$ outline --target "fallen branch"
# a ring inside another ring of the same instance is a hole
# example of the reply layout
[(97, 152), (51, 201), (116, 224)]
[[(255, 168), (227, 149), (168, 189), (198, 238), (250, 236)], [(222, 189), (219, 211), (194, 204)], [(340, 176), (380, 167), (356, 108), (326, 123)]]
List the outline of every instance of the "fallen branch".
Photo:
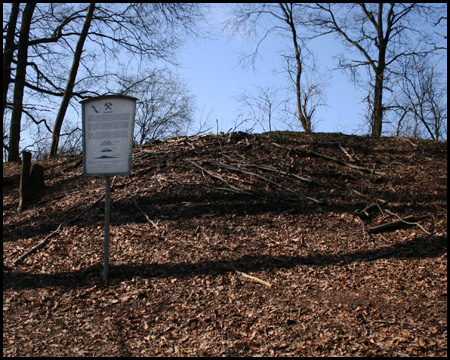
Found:
[[(385, 211), (394, 216), (395, 216), (401, 221), (408, 225), (415, 225), (419, 227), (426, 233), (430, 235), (431, 235), (431, 233), (424, 229), (419, 223), (415, 222), (410, 222), (405, 219), (402, 218), (398, 215), (388, 210)], [(425, 215), (424, 218), (429, 217), (429, 215)]]
[(96, 201), (87, 208), (80, 213), (72, 219), (68, 221), (65, 225), (65, 226), (75, 221), (80, 217), (89, 211), (94, 207), (103, 199), (104, 199), (105, 195), (104, 193), (103, 195), (99, 197)]
[(186, 160), (212, 177), (217, 179), (223, 182), (227, 185), (228, 185), (230, 189), (222, 189), (225, 190), (229, 190), (234, 192), (237, 193), (249, 196), (254, 196), (254, 194), (250, 192), (241, 189), (235, 186), (230, 184), (230, 183), (220, 176), (209, 171), (208, 170), (192, 161), (193, 160), (186, 159)]
[(314, 198), (300, 194), (297, 192), (274, 181), (263, 176), (258, 174), (246, 171), (243, 170), (235, 167), (223, 164), (217, 163), (220, 165), (231, 170), (238, 171), (251, 176), (254, 176), (268, 182), (277, 186), (285, 189), (299, 197), (308, 200), (312, 201), (319, 204), (322, 204), (323, 202)]
[(254, 176), (268, 182), (277, 186), (285, 189), (294, 194), (300, 198), (301, 198), (312, 201), (319, 204), (323, 204), (323, 202), (314, 198), (300, 194), (295, 191), (280, 184), (261, 175), (243, 170), (239, 168), (229, 165), (221, 163), (213, 162), (211, 163), (229, 170), (237, 171), (251, 176)]
[[(83, 215), (89, 211), (105, 197), (105, 194), (101, 195), (96, 201), (72, 219), (65, 223), (61, 223), (56, 230), (49, 234), (45, 239), (35, 246), (22, 255), (14, 261), (14, 265), (16, 265), (27, 257), (46, 245), (51, 238), (55, 235), (59, 233), (59, 232), (70, 224), (74, 222)], [(112, 190), (114, 186), (114, 182), (117, 177), (118, 176), (114, 177), (112, 182), (111, 189)]]
[(234, 270), (236, 273), (244, 277), (267, 286), (269, 287), (273, 286), (270, 283), (259, 278), (245, 273), (237, 270)]
[(155, 222), (151, 220), (138, 204), (134, 196), (133, 199), (133, 200), (136, 207), (145, 217), (149, 223), (153, 225), (156, 229), (157, 230), (159, 230), (159, 228)]
[(340, 142), (339, 145), (340, 148), (349, 159), (351, 161), (355, 162), (355, 160), (349, 153), (341, 144)]
[(241, 165), (247, 167), (251, 167), (258, 168), (263, 170), (275, 172), (284, 175), (293, 177), (304, 182), (324, 187), (326, 185), (324, 185), (319, 182), (315, 180), (298, 176), (298, 175), (279, 170), (273, 167), (265, 165), (249, 164), (243, 163), (239, 165)]
[(14, 265), (16, 265), (24, 259), (44, 246), (45, 246), (50, 239), (52, 237), (58, 233), (59, 233), (63, 226), (63, 224), (60, 224), (58, 228), (47, 236), (44, 240), (29, 250), (14, 261)]
[(359, 166), (350, 164), (343, 161), (323, 154), (308, 150), (295, 149), (291, 147), (283, 146), (276, 143), (272, 142), (273, 145), (278, 147), (287, 149), (288, 150), (295, 150), (302, 151), (310, 155), (321, 157), (347, 167), (357, 170), (372, 174), (379, 175), (383, 176), (387, 174), (380, 172), (374, 171), (374, 170)]
[(369, 234), (370, 233), (377, 233), (385, 231), (390, 230), (396, 229), (406, 225), (420, 225), (416, 222), (418, 221), (429, 217), (431, 215), (425, 215), (421, 216), (411, 216), (401, 219), (401, 220), (383, 224), (368, 229)]
[(418, 145), (413, 142), (409, 139), (404, 137), (397, 136), (395, 137), (403, 141), (408, 143), (414, 147), (419, 150), (423, 153), (424, 152), (420, 145)]

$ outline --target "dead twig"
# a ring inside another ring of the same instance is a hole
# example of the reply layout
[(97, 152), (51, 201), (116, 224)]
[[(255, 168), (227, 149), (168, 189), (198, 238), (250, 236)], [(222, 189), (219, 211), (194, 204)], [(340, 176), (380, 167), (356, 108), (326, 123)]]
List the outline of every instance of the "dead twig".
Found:
[(85, 214), (98, 204), (103, 198), (104, 200), (105, 194), (101, 195), (96, 201), (84, 210), (72, 219), (68, 221), (65, 225), (67, 225), (75, 221), (83, 215)]
[(257, 168), (263, 170), (275, 172), (284, 175), (293, 177), (304, 182), (312, 184), (323, 187), (326, 186), (315, 180), (298, 176), (298, 175), (279, 170), (273, 167), (265, 165), (261, 165), (253, 164), (241, 163), (243, 164), (238, 164), (245, 167), (252, 167)]
[(418, 145), (411, 141), (411, 140), (404, 137), (397, 136), (395, 137), (405, 142), (410, 144), (411, 145), (415, 148), (419, 150), (423, 153), (424, 152), (420, 145)]
[(323, 201), (307, 196), (300, 194), (295, 191), (280, 184), (276, 182), (261, 175), (247, 171), (241, 169), (233, 166), (221, 163), (216, 162), (212, 162), (212, 164), (214, 164), (220, 167), (222, 167), (229, 170), (236, 171), (252, 176), (259, 178), (265, 181), (285, 189), (294, 194), (300, 198), (301, 198), (312, 201), (319, 204), (323, 204)]
[[(74, 222), (83, 215), (85, 214), (98, 204), (105, 196), (105, 194), (101, 195), (96, 201), (72, 219), (65, 223), (61, 223), (56, 230), (49, 234), (45, 239), (35, 246), (22, 255), (14, 261), (14, 265), (16, 265), (27, 257), (46, 245), (51, 238), (55, 235), (59, 233), (59, 232), (70, 224)], [(117, 176), (115, 176), (112, 181), (111, 186), (111, 191), (113, 190), (115, 179), (116, 181)]]
[(339, 143), (339, 147), (349, 159), (351, 161), (356, 162), (355, 160), (349, 153), (341, 144), (342, 143)]
[(236, 273), (244, 277), (252, 280), (256, 282), (260, 283), (269, 287), (273, 286), (268, 282), (259, 278), (245, 273), (237, 270), (234, 270)]
[(233, 185), (232, 185), (222, 177), (218, 175), (213, 173), (189, 159), (185, 160), (192, 164), (198, 168), (202, 170), (202, 172), (206, 173), (212, 177), (217, 179), (225, 183), (230, 189), (219, 188), (222, 190), (228, 190), (245, 195), (250, 196), (254, 196), (254, 194), (250, 192), (241, 189)]
[(46, 245), (50, 239), (52, 237), (58, 233), (59, 233), (62, 228), (63, 228), (63, 224), (60, 224), (58, 228), (47, 236), (45, 239), (35, 246), (22, 255), (17, 259), (14, 261), (14, 265), (16, 265), (24, 259), (30, 255)]
[(366, 237), (366, 231), (364, 223), (364, 222), (358, 217), (355, 218), (360, 221), (362, 225), (363, 231), (363, 241), (365, 241)]
[(133, 200), (136, 207), (144, 216), (147, 220), (148, 222), (154, 226), (156, 230), (159, 230), (159, 228), (155, 222), (151, 220), (141, 207), (138, 204), (135, 197), (133, 195)]
[(377, 233), (385, 231), (390, 230), (396, 229), (406, 225), (418, 225), (417, 221), (424, 219), (429, 217), (431, 215), (426, 215), (422, 216), (410, 216), (405, 218), (401, 218), (401, 220), (383, 224), (373, 227), (369, 228), (368, 231), (370, 233)]
[(350, 164), (343, 161), (323, 154), (308, 150), (295, 149), (290, 147), (283, 146), (276, 143), (272, 142), (273, 145), (282, 148), (289, 150), (296, 150), (305, 152), (307, 154), (315, 156), (324, 158), (328, 160), (332, 161), (344, 166), (357, 170), (372, 174), (384, 176), (386, 173), (374, 171), (374, 170), (359, 166)]
[[(400, 216), (388, 210), (384, 210), (388, 213), (396, 217), (402, 222), (409, 225), (415, 225), (419, 227), (426, 233), (430, 235), (431, 235), (431, 233), (424, 229), (419, 223), (415, 222), (411, 222), (406, 219), (401, 218)], [(421, 218), (425, 218), (430, 217), (430, 215), (425, 215)], [(417, 220), (413, 220), (411, 221), (415, 221)]]

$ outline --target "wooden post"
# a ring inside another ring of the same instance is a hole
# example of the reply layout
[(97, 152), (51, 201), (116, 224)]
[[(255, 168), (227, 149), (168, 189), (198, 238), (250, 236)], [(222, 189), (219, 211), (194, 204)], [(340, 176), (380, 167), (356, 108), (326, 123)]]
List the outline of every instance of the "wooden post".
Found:
[(30, 198), (30, 179), (31, 157), (31, 152), (25, 152), (24, 150), (23, 154), (22, 169), (20, 181), (20, 196), (19, 203), (17, 211), (19, 213), (28, 205)]
[(110, 203), (110, 176), (106, 176), (105, 200), (105, 224), (104, 247), (104, 264), (103, 279), (104, 281), (108, 280), (109, 264), (109, 237)]
[(33, 192), (38, 192), (43, 189), (44, 189), (45, 185), (44, 180), (44, 167), (35, 163), (31, 165), (30, 176), (30, 191)]

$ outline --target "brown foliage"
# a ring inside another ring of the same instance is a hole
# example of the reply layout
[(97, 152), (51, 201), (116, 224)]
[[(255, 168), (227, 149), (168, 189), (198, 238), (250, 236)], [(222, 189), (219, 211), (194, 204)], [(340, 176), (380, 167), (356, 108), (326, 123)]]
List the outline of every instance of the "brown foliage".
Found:
[[(79, 158), (73, 157), (44, 161), (46, 189), (22, 214), (17, 215), (19, 167), (12, 164), (3, 164), (3, 356), (317, 356), (447, 356), (447, 143), (416, 141), (417, 147), (399, 139), (374, 139), (333, 134), (279, 134), (251, 135), (241, 134), (210, 135), (157, 143), (134, 151), (132, 174), (115, 180), (111, 193), (110, 281), (102, 280), (104, 211), (102, 202), (74, 221), (69, 222), (104, 193), (104, 178), (82, 177)], [(375, 234), (366, 229), (413, 216), (419, 221)], [(58, 228), (47, 244), (14, 266), (14, 261)], [(371, 174), (357, 167), (373, 169)]]

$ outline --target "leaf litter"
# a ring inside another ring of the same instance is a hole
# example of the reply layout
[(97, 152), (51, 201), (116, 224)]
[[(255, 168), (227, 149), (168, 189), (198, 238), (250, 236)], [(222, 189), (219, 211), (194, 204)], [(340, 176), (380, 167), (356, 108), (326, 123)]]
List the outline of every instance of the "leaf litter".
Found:
[[(273, 133), (256, 135), (233, 133), (158, 141), (134, 150), (131, 176), (115, 178), (111, 193), (110, 280), (102, 281), (103, 259), (104, 201), (95, 202), (104, 194), (104, 177), (82, 177), (81, 157), (65, 157), (44, 162), (46, 187), (21, 214), (17, 214), (20, 166), (3, 163), (3, 356), (447, 356), (447, 143), (414, 140), (416, 147), (399, 138), (374, 139), (336, 134)], [(45, 245), (20, 261), (15, 261), (54, 232)], [(368, 229), (396, 221), (396, 226), (373, 234)], [(90, 206), (89, 211), (70, 222)], [(398, 221), (414, 217), (417, 221)]]

